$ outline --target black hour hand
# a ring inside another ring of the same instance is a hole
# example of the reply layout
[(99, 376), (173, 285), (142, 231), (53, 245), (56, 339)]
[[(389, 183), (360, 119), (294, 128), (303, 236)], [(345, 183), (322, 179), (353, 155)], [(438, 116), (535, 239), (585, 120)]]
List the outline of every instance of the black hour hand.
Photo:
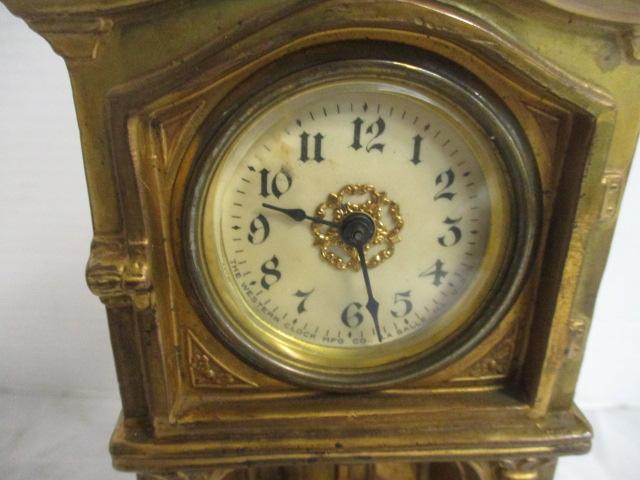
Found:
[(283, 213), (288, 216), (296, 222), (300, 222), (305, 220), (309, 220), (314, 223), (324, 224), (330, 226), (334, 228), (340, 228), (340, 224), (322, 219), (323, 218), (308, 216), (303, 209), (291, 208), (284, 208), (273, 205), (267, 203), (263, 203), (262, 206), (266, 208), (271, 209)]

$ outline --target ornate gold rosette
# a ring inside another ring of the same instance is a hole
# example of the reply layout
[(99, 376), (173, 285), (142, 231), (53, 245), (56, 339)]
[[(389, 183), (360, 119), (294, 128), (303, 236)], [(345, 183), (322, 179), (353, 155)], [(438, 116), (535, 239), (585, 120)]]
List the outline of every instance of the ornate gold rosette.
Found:
[[(317, 207), (315, 213), (317, 217), (337, 223), (341, 223), (348, 216), (356, 213), (365, 214), (372, 220), (375, 226), (375, 232), (372, 239), (365, 247), (368, 268), (373, 268), (392, 256), (395, 248), (394, 244), (400, 241), (399, 234), (404, 224), (399, 205), (395, 202), (389, 199), (385, 192), (379, 192), (371, 185), (348, 184), (337, 192), (329, 194), (325, 202)], [(336, 268), (342, 270), (350, 269), (356, 271), (360, 270), (357, 250), (343, 241), (339, 231), (318, 223), (312, 223), (311, 228), (314, 238), (314, 244), (319, 247), (321, 257)]]

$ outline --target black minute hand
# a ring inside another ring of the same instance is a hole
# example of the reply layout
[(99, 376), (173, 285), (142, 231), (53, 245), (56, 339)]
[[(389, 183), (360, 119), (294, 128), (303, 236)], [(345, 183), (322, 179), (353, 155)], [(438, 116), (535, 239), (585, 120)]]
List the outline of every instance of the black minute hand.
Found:
[(333, 222), (317, 217), (308, 216), (303, 209), (291, 209), (283, 208), (267, 203), (263, 203), (262, 206), (266, 208), (274, 210), (285, 214), (295, 221), (300, 222), (305, 220), (309, 220), (314, 223), (324, 224), (334, 228), (339, 229), (341, 224)]
[(358, 253), (360, 264), (363, 274), (366, 289), (368, 297), (366, 307), (373, 319), (376, 332), (379, 342), (382, 342), (382, 337), (379, 324), (378, 315), (379, 302), (374, 297), (369, 276), (363, 245), (357, 244), (355, 247)]

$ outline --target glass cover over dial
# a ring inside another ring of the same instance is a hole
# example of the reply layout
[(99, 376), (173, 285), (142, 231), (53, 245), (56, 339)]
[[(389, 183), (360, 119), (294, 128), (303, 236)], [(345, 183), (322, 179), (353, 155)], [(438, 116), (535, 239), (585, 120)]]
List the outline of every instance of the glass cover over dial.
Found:
[(210, 166), (194, 196), (193, 234), (201, 283), (215, 306), (214, 314), (226, 337), (240, 340), (249, 356), (271, 359), (285, 370), (301, 368), (329, 375), (385, 368), (437, 347), (473, 322), (502, 275), (505, 255), (510, 250), (512, 230), (511, 183), (496, 148), (474, 119), (454, 102), (437, 93), (410, 83), (387, 79), (355, 78), (317, 83), (280, 96), (244, 120), (224, 145), (205, 160)]

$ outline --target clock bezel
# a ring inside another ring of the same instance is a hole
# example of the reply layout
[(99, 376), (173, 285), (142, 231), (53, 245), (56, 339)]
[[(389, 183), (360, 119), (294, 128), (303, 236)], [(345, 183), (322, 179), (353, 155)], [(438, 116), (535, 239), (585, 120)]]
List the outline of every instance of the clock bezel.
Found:
[[(245, 93), (237, 109), (211, 138), (209, 145), (193, 167), (185, 198), (182, 230), (186, 239), (184, 251), (188, 276), (207, 327), (231, 349), (257, 368), (288, 382), (314, 388), (348, 391), (383, 388), (439, 370), (466, 354), (492, 331), (509, 310), (522, 288), (532, 260), (539, 230), (541, 209), (539, 181), (534, 157), (525, 135), (514, 116), (491, 90), (465, 70), (450, 63), (426, 56), (418, 61), (408, 62), (406, 58), (376, 58), (337, 60), (283, 75), (269, 88), (257, 94)], [(234, 326), (221, 298), (212, 293), (203, 267), (199, 226), (203, 206), (197, 203), (216, 163), (205, 159), (212, 158), (220, 159), (243, 125), (285, 96), (314, 84), (340, 79), (358, 77), (380, 78), (389, 77), (434, 91), (439, 95), (456, 99), (456, 105), (473, 117), (498, 151), (511, 184), (513, 241), (505, 253), (505, 261), (500, 274), (483, 303), (483, 307), (465, 322), (467, 327), (433, 348), (405, 360), (378, 367), (349, 372), (312, 368), (267, 349)]]

